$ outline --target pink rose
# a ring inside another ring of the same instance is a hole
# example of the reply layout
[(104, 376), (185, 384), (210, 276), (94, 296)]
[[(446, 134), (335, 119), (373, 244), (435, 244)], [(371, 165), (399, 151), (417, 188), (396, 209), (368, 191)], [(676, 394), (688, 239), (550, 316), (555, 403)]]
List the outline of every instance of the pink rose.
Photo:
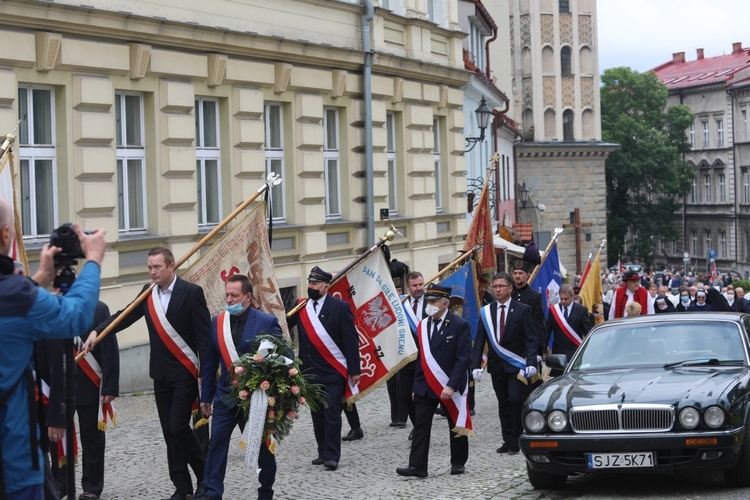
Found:
[(287, 417), (290, 419), (294, 419), (297, 418), (297, 413), (294, 411), (290, 411), (287, 413)]
[(244, 367), (240, 366), (236, 366), (238, 367), (235, 367), (235, 373), (240, 374), (244, 373), (245, 370)]
[(263, 361), (264, 360), (263, 356), (258, 353), (257, 353), (253, 356), (253, 360), (259, 363)]
[(268, 400), (267, 404), (272, 407), (275, 406), (275, 397), (269, 397)]
[(300, 397), (299, 399), (298, 397), (298, 403), (302, 405), (305, 405), (306, 403), (306, 399), (304, 397)]
[(295, 368), (290, 368), (288, 374), (289, 372), (289, 376), (294, 376), (298, 374), (298, 370)]
[(267, 415), (268, 419), (274, 419), (276, 415), (275, 411), (271, 409), (270, 408)]
[(260, 384), (260, 388), (264, 390), (266, 390), (270, 388), (270, 382), (268, 381), (264, 381)]
[(237, 379), (233, 379), (235, 380), (232, 380), (232, 383), (234, 387), (237, 387), (239, 383)]
[(293, 395), (298, 395), (300, 391), (300, 389), (298, 386), (294, 385), (290, 387), (290, 389)]
[(242, 400), (246, 400), (249, 396), (250, 394), (248, 390), (241, 390), (239, 394), (239, 398)]

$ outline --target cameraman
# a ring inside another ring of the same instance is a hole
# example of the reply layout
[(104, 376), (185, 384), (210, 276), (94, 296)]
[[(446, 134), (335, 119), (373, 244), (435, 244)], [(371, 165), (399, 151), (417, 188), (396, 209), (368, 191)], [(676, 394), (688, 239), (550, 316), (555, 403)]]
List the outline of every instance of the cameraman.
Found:
[[(0, 197), (0, 309), (0, 426), (3, 430), (0, 440), (0, 491), (7, 500), (37, 500), (43, 498), (42, 486), (43, 480), (42, 455), (38, 445), (39, 435), (36, 419), (32, 355), (34, 341), (49, 338), (72, 338), (89, 326), (98, 299), (100, 283), (100, 268), (106, 248), (105, 231), (99, 230), (87, 236), (78, 225), (74, 226), (86, 260), (79, 278), (64, 297), (52, 295), (41, 287), (51, 284), (54, 275), (53, 260), (60, 249), (46, 244), (41, 251), (39, 271), (34, 276), (40, 283), (16, 273), (13, 261), (8, 256), (16, 236), (10, 206), (4, 197)], [(90, 337), (84, 349), (89, 350), (95, 341)]]

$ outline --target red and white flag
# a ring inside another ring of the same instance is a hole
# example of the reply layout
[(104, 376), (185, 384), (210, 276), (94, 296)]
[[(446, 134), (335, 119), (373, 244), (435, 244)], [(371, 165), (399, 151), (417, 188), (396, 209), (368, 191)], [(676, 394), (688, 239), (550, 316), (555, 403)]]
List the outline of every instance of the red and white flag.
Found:
[(354, 316), (355, 326), (358, 333), (361, 375), (358, 392), (346, 401), (352, 403), (384, 383), (404, 365), (417, 358), (417, 349), (399, 295), (391, 277), (389, 267), (385, 260), (381, 251), (375, 251), (331, 286), (329, 294), (348, 302)]

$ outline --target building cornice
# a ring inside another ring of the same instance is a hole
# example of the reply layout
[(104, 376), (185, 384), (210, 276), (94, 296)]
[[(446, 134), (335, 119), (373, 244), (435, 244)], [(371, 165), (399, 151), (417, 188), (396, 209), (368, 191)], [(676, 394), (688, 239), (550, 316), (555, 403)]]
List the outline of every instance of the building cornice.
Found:
[(618, 144), (596, 141), (592, 141), (587, 143), (529, 142), (523, 142), (516, 145), (516, 150), (518, 159), (536, 159), (547, 158), (551, 159), (560, 158), (606, 158), (614, 151), (620, 147)]

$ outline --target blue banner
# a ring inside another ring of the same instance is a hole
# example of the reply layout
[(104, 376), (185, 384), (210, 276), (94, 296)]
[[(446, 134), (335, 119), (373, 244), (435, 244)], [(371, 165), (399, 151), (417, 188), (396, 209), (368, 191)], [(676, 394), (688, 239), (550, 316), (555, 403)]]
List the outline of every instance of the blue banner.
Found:
[(549, 250), (544, 261), (540, 266), (539, 270), (530, 287), (541, 294), (542, 305), (542, 309), (546, 318), (549, 313), (549, 303), (557, 303), (557, 297), (559, 289), (562, 283), (562, 278), (560, 270), (558, 250), (555, 242)]
[(479, 320), (479, 304), (475, 282), (475, 274), (473, 262), (470, 262), (464, 265), (451, 275), (440, 282), (441, 286), (451, 287), (452, 291), (452, 297), (461, 297), (463, 301), (462, 318), (469, 322), (471, 329), (472, 339), (476, 338), (476, 333)]

